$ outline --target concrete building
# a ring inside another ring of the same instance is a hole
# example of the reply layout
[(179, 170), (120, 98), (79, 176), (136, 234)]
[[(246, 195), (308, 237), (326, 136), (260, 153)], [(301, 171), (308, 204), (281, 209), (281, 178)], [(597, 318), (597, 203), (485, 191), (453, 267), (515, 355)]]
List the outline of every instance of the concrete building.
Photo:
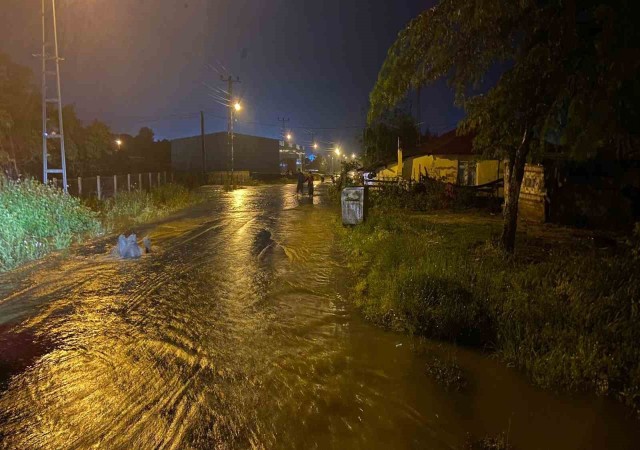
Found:
[(280, 173), (284, 174), (291, 173), (296, 173), (298, 169), (303, 169), (302, 164), (305, 158), (305, 149), (303, 146), (281, 140), (279, 144)]
[[(275, 139), (240, 134), (236, 133), (234, 137), (234, 171), (244, 171), (263, 174), (280, 174), (279, 140)], [(184, 172), (203, 172), (203, 160), (201, 136), (194, 136), (171, 140), (171, 163), (173, 171)], [(224, 131), (205, 135), (205, 151), (204, 164), (206, 172), (218, 172), (230, 170), (231, 166), (231, 157), (228, 139), (228, 133)]]
[(400, 178), (417, 181), (423, 177), (427, 177), (453, 184), (465, 186), (474, 186), (483, 185), (500, 179), (504, 176), (501, 161), (490, 159), (482, 159), (473, 152), (472, 136), (459, 136), (452, 130), (417, 147), (404, 152), (400, 168), (397, 161), (390, 162), (376, 171), (379, 178), (384, 179)]

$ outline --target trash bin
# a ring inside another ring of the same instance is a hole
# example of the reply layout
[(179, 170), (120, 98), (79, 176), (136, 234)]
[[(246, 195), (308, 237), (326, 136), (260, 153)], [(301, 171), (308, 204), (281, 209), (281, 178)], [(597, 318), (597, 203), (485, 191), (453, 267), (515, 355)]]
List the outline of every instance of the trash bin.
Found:
[(361, 223), (365, 220), (366, 210), (366, 187), (345, 187), (341, 193), (342, 217), (342, 221), (343, 225), (356, 225)]

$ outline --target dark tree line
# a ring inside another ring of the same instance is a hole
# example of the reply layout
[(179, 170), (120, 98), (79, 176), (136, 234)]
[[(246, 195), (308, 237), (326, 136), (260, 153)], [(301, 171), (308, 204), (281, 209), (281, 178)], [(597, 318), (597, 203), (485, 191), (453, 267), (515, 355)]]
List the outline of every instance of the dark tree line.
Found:
[[(386, 163), (396, 158), (399, 138), (402, 149), (413, 149), (417, 144), (419, 140), (419, 129), (412, 116), (398, 109), (390, 111), (386, 111), (378, 116), (367, 125), (360, 140), (364, 151), (363, 162), (365, 166), (373, 166), (377, 164)], [(428, 133), (424, 138), (428, 138)]]
[[(74, 105), (65, 105), (63, 109), (63, 117), (67, 168), (70, 176), (89, 176), (99, 174), (124, 173), (168, 170), (170, 166), (170, 145), (168, 141), (156, 141), (152, 130), (148, 128), (141, 128), (137, 136), (118, 135), (113, 132), (108, 125), (98, 120), (85, 124), (78, 118)], [(4, 173), (13, 177), (22, 176), (41, 177), (42, 163), (42, 120), (40, 91), (36, 85), (32, 70), (15, 63), (6, 54), (0, 53), (0, 165)], [(51, 167), (59, 167), (59, 149), (55, 140), (49, 140), (49, 162)], [(49, 108), (47, 112), (48, 122), (47, 133), (58, 133), (57, 109)]]

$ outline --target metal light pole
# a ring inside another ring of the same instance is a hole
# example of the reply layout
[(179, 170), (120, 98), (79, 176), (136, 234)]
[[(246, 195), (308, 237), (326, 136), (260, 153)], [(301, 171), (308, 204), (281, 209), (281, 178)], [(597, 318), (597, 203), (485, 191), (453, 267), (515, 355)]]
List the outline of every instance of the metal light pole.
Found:
[(228, 128), (229, 140), (231, 155), (231, 181), (233, 186), (234, 168), (234, 136), (233, 131), (234, 113), (234, 109), (239, 111), (240, 107), (239, 102), (234, 104), (233, 99), (233, 83), (240, 83), (240, 79), (238, 76), (234, 81), (233, 76), (229, 75), (226, 80), (221, 74), (220, 79), (223, 81), (227, 81), (228, 85), (229, 113), (229, 121)]

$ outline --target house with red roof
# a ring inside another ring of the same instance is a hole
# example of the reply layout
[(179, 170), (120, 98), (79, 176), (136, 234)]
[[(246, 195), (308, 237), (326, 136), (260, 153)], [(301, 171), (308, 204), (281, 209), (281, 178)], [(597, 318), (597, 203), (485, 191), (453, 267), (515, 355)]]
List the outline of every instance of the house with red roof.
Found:
[(500, 160), (480, 159), (478, 154), (473, 152), (473, 135), (457, 135), (454, 129), (442, 135), (431, 139), (413, 149), (402, 150), (398, 160), (387, 164), (376, 171), (378, 179), (401, 179), (417, 181), (426, 177), (457, 185), (470, 186), (483, 185), (503, 178), (503, 165)]

